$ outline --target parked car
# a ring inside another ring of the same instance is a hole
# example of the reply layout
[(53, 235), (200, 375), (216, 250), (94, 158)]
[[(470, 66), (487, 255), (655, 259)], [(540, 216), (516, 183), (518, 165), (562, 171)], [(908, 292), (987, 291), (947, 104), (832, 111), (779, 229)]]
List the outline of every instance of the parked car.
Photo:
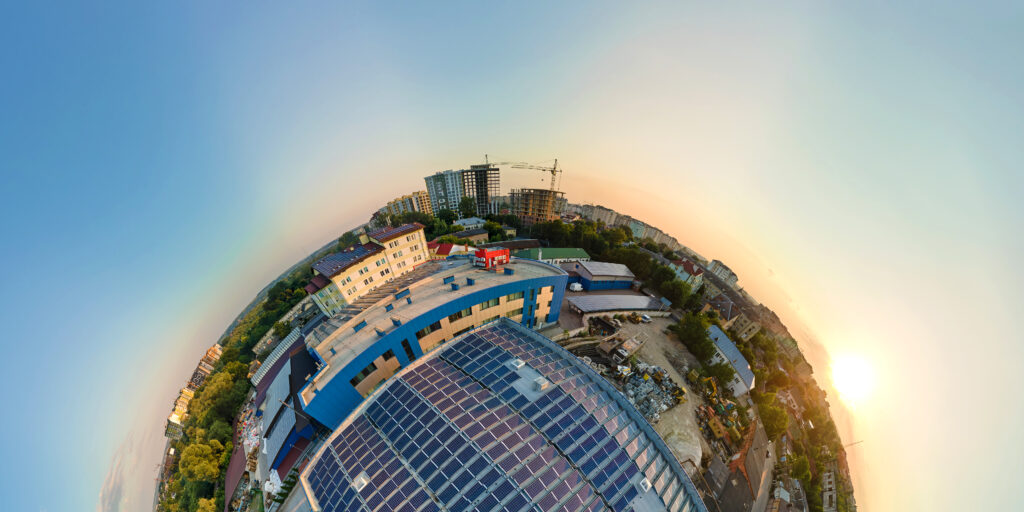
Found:
[(641, 321), (644, 323), (650, 323), (652, 322), (652, 318), (648, 315), (647, 314), (643, 314), (642, 316), (641, 314)]
[(571, 283), (569, 286), (569, 290), (575, 292), (579, 292), (583, 291), (583, 286), (579, 283)]

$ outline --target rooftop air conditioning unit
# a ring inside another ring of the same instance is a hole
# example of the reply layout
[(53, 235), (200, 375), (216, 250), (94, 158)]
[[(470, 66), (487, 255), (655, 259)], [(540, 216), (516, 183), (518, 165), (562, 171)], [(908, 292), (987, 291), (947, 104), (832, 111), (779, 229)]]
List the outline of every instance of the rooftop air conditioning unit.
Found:
[(510, 364), (513, 369), (518, 370), (522, 368), (525, 364), (525, 363), (522, 359), (516, 358), (512, 360), (511, 359)]
[(651, 489), (651, 485), (650, 481), (646, 478), (642, 478), (640, 482), (639, 481), (639, 486), (642, 492), (646, 492), (650, 490)]
[(369, 484), (369, 479), (365, 471), (363, 471), (353, 480), (352, 486), (358, 493)]
[(534, 387), (536, 391), (543, 391), (547, 389), (550, 384), (548, 380), (543, 377), (539, 377), (534, 380)]

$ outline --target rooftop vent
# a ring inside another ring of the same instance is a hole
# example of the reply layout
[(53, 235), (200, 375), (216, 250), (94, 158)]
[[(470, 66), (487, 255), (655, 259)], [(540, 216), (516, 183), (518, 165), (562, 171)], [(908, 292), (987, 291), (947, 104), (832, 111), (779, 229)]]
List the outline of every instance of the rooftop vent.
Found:
[(510, 268), (505, 268), (504, 267), (503, 272), (505, 275), (513, 275), (515, 271), (514, 269)]
[(469, 286), (471, 286), (475, 284), (475, 280), (473, 278), (467, 277), (466, 281), (466, 285)]
[(451, 287), (452, 291), (455, 291), (459, 289), (459, 285), (460, 284), (452, 282), (454, 283), (451, 283)]
[(369, 479), (365, 471), (363, 471), (353, 480), (352, 486), (358, 493), (369, 484)]
[(550, 383), (548, 380), (543, 377), (539, 377), (534, 380), (534, 389), (537, 391), (544, 391), (549, 387)]
[(376, 334), (380, 337), (384, 337), (386, 334), (386, 332), (382, 329), (378, 327), (373, 328), (375, 329)]
[(516, 358), (509, 362), (510, 365), (513, 369), (517, 370), (521, 368), (525, 365), (525, 363), (522, 359)]
[(402, 324), (401, 320), (393, 316), (390, 318), (394, 326), (399, 326)]
[(651, 485), (650, 481), (646, 478), (642, 478), (639, 483), (639, 486), (642, 492), (646, 492), (650, 490), (651, 489)]

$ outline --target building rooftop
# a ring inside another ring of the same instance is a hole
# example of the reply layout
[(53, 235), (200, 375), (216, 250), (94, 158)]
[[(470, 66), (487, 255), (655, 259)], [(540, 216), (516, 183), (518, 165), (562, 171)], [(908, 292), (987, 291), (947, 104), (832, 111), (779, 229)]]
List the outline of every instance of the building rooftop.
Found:
[(513, 256), (524, 258), (539, 260), (561, 259), (580, 258), (589, 259), (590, 257), (586, 251), (580, 248), (531, 248), (517, 251)]
[(455, 233), (452, 235), (458, 238), (462, 238), (484, 234), (488, 234), (488, 230), (481, 228), (477, 228), (479, 229), (465, 230)]
[(565, 265), (578, 265), (595, 277), (620, 277), (633, 279), (634, 275), (626, 265), (615, 263), (592, 261), (580, 261)]
[(644, 295), (632, 295), (610, 294), (591, 295), (572, 296), (568, 298), (569, 303), (584, 314), (607, 311), (632, 310), (651, 310), (656, 311), (663, 308), (662, 303), (657, 299)]
[(486, 222), (484, 219), (477, 217), (470, 217), (468, 218), (460, 219), (455, 221), (454, 224), (461, 226), (467, 226), (472, 225), (483, 224)]
[(713, 342), (733, 365), (739, 377), (744, 383), (748, 389), (753, 387), (754, 379), (754, 375), (748, 362), (732, 341), (717, 325), (713, 325), (708, 328), (709, 336)]
[(732, 300), (724, 294), (719, 294), (709, 300), (708, 303), (713, 309), (717, 311), (720, 317), (723, 321), (727, 322), (738, 316), (741, 312), (740, 307)]
[(692, 276), (698, 276), (703, 274), (704, 270), (698, 266), (693, 262), (689, 260), (683, 259), (673, 261), (673, 263), (680, 267), (688, 274)]
[(304, 288), (308, 295), (312, 295), (326, 286), (331, 282), (321, 274), (318, 274), (313, 276), (313, 277), (310, 281)]
[(378, 229), (367, 234), (368, 237), (379, 242), (385, 242), (403, 235), (405, 235), (425, 228), (421, 223), (412, 223), (410, 224), (406, 224), (396, 227), (389, 227)]
[(280, 341), (262, 363), (250, 380), (253, 385), (259, 389), (262, 381), (269, 373), (272, 378), (280, 370), (281, 365), (277, 363), (283, 359), (287, 361), (287, 355), (300, 339), (301, 335), (299, 328), (294, 328), (286, 337)]
[[(320, 382), (326, 383), (342, 368), (379, 339), (376, 328), (386, 332), (395, 328), (392, 318), (404, 323), (443, 304), (484, 289), (514, 281), (564, 274), (558, 267), (530, 260), (513, 259), (511, 263), (502, 267), (513, 270), (513, 275), (485, 270), (474, 266), (468, 258), (457, 258), (436, 262), (436, 270), (431, 274), (413, 283), (406, 288), (412, 301), (408, 303), (405, 298), (405, 290), (385, 297), (339, 325), (328, 335), (321, 337), (311, 347), (323, 358), (327, 365), (304, 390), (302, 396), (308, 404)], [(454, 277), (454, 282), (460, 285), (459, 290), (452, 290), (451, 285), (443, 281), (449, 277)], [(325, 322), (320, 329), (334, 327), (336, 323), (329, 324)], [(466, 285), (466, 277), (474, 280), (474, 285)], [(393, 309), (388, 312), (387, 305), (393, 305)]]
[(529, 510), (670, 510), (707, 511), (691, 481), (663, 441), (621, 393), (598, 374), (556, 344), (525, 327), (503, 318), (465, 334), (414, 362), (384, 384), (340, 425), (301, 473), (302, 492), (315, 509), (448, 510), (517, 511), (533, 505)]
[(512, 250), (539, 248), (541, 245), (538, 239), (516, 239), (510, 240), (479, 245), (483, 247), (500, 246)]
[(343, 251), (329, 255), (319, 260), (312, 265), (313, 270), (329, 278), (334, 276), (357, 263), (367, 257), (385, 250), (382, 246), (371, 242), (350, 247)]

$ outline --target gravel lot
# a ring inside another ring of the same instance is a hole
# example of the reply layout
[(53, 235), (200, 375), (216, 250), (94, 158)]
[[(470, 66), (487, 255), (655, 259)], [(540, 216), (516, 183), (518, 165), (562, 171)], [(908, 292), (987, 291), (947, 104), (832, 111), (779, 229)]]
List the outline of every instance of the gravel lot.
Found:
[(698, 366), (696, 358), (689, 353), (681, 343), (663, 332), (672, 321), (668, 318), (654, 318), (651, 323), (634, 324), (627, 322), (622, 327), (622, 333), (628, 337), (634, 335), (645, 341), (639, 352), (639, 358), (645, 362), (659, 366), (667, 370), (672, 378), (687, 390), (687, 401), (674, 407), (661, 415), (661, 419), (654, 427), (689, 474), (696, 467), (700, 468), (701, 454), (712, 450), (700, 433), (695, 413), (695, 404), (700, 404), (701, 400), (691, 389), (683, 374), (685, 366), (690, 368)]

